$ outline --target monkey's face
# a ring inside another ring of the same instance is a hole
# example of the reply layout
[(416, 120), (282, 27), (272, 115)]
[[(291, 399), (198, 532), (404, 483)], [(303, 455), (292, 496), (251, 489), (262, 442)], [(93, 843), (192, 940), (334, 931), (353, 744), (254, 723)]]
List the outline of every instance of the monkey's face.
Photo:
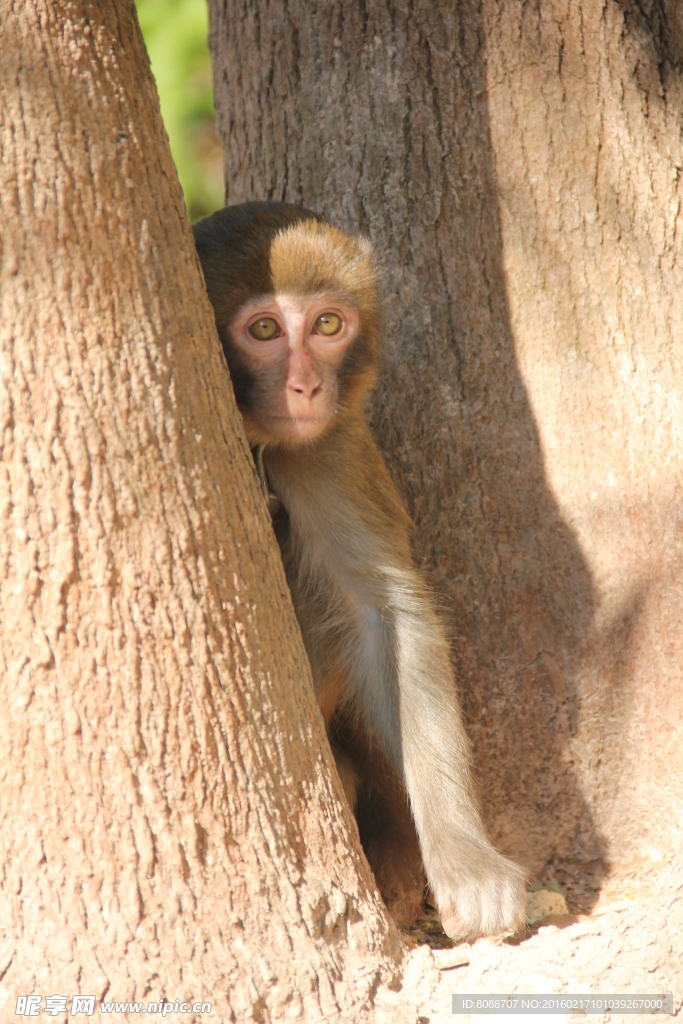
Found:
[(256, 202), (225, 208), (194, 225), (193, 232), (219, 334), (250, 445), (265, 444), (295, 448), (315, 441), (349, 416), (360, 415), (377, 375), (378, 305), (374, 259), (369, 241), (346, 235), (311, 212), (285, 203)]
[(353, 370), (353, 351), (358, 332), (359, 316), (353, 304), (328, 297), (310, 297), (278, 294), (247, 301), (228, 326), (232, 351), (231, 366), (236, 394), (250, 444), (268, 443), (294, 447), (313, 441), (327, 431), (345, 410), (345, 370)]

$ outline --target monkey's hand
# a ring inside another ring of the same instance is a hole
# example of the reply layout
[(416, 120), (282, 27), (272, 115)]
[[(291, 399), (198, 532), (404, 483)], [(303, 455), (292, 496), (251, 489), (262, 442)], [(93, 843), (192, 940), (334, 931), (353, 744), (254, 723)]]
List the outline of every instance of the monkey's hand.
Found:
[(451, 857), (451, 866), (447, 874), (443, 869), (445, 865), (442, 859), (441, 869), (431, 874), (430, 880), (446, 934), (453, 939), (471, 939), (485, 935), (494, 935), (518, 930), (524, 922), (527, 900), (525, 875), (520, 867), (500, 854), (487, 842), (481, 843), (468, 837)]

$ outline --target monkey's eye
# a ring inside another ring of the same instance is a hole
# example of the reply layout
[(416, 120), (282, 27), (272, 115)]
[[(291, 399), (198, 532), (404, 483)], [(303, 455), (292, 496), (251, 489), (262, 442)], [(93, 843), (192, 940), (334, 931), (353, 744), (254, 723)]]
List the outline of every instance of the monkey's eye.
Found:
[(331, 312), (326, 312), (319, 316), (315, 323), (316, 330), (320, 335), (327, 336), (331, 336), (337, 334), (340, 330), (342, 326), (342, 321), (339, 316)]
[(262, 317), (249, 326), (248, 331), (256, 340), (270, 340), (275, 337), (279, 330), (279, 325), (273, 318), (267, 317)]

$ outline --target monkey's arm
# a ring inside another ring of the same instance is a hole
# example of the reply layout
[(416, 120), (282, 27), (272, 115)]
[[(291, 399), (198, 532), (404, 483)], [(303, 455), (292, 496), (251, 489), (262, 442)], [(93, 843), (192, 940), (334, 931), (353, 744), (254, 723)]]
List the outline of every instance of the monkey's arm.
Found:
[[(447, 933), (454, 937), (498, 933), (518, 926), (523, 920), (527, 895), (522, 870), (496, 852), (487, 839), (472, 791), (469, 773), (469, 745), (464, 731), (450, 663), (450, 654), (444, 631), (417, 573), (405, 569), (400, 580), (389, 582), (388, 595), (394, 621), (395, 673), (380, 683), (386, 694), (397, 693), (402, 768), (420, 841), (427, 876)], [(377, 719), (378, 731), (387, 725)]]
[(429, 882), (447, 932), (453, 936), (492, 934), (516, 927), (523, 920), (526, 898), (523, 872), (491, 847), (477, 809), (469, 776), (469, 746), (462, 722), (446, 636), (425, 583), (413, 565), (409, 547), (409, 521), (394, 490), (386, 468), (364, 425), (355, 425), (327, 444), (321, 459), (309, 456), (304, 470), (273, 475), (292, 517), (292, 563), (298, 575), (290, 582), (314, 672), (322, 682), (329, 660), (342, 667), (354, 704), (404, 776)]

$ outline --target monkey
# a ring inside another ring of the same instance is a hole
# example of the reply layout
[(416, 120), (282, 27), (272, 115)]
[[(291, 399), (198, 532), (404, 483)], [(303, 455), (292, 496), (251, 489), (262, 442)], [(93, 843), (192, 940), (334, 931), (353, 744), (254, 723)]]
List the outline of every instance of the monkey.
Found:
[(290, 591), (310, 664), (317, 698), (349, 803), (356, 813), (361, 839), (390, 912), (413, 913), (423, 871), (446, 934), (459, 940), (516, 930), (525, 920), (526, 878), (521, 868), (498, 852), (488, 840), (470, 780), (470, 750), (462, 719), (446, 633), (426, 582), (412, 559), (410, 521), (366, 423), (365, 406), (378, 377), (379, 309), (377, 264), (369, 240), (348, 235), (302, 207), (276, 202), (252, 202), (222, 209), (193, 225), (196, 247), (247, 438), (267, 492)]

